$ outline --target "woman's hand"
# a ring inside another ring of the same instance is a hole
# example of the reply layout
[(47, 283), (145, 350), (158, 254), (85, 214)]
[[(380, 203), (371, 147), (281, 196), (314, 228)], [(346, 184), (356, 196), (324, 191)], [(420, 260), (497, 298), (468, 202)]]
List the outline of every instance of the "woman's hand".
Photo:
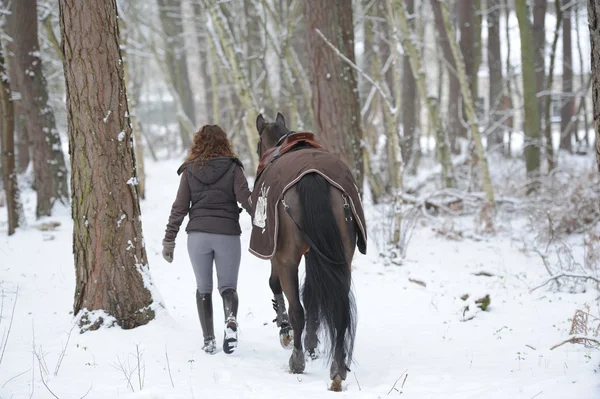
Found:
[(162, 244), (163, 244), (162, 256), (168, 263), (172, 263), (174, 255), (175, 242), (173, 241), (169, 241), (163, 240)]

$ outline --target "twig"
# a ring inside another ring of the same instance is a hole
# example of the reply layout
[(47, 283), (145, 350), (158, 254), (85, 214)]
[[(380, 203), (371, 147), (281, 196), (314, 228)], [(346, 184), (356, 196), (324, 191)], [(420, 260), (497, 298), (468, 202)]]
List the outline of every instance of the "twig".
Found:
[(394, 390), (396, 385), (400, 380), (402, 377), (407, 371), (407, 370), (401, 374), (395, 382), (391, 389), (390, 390), (387, 394), (388, 395)]
[(600, 280), (592, 276), (582, 275), (565, 274), (561, 274), (548, 279), (547, 281), (540, 285), (530, 290), (530, 292), (532, 292), (538, 289), (543, 287), (549, 283), (557, 280), (560, 278), (570, 278), (577, 279), (592, 280), (598, 284), (600, 284)]
[(84, 399), (91, 391), (93, 386), (93, 384), (91, 384), (89, 389), (88, 390), (80, 399)]
[(139, 344), (136, 344), (136, 351), (137, 365), (138, 379), (140, 391), (143, 389), (143, 379), (145, 379), (145, 367), (144, 370), (144, 378), (142, 378), (142, 371), (140, 361), (141, 363), (141, 354), (139, 350)]
[(572, 343), (576, 344), (580, 341), (589, 341), (594, 343), (600, 346), (600, 342), (596, 337), (592, 337), (583, 335), (576, 335), (562, 342), (551, 347), (550, 350), (553, 350), (563, 345), (568, 343)]
[(530, 345), (526, 344), (525, 346), (531, 348), (532, 350), (536, 350), (536, 348)]
[(73, 330), (78, 323), (77, 321), (76, 321), (71, 328), (68, 334), (67, 340), (65, 346), (63, 347), (58, 360), (55, 368), (54, 375), (57, 376), (61, 365), (66, 353), (70, 339), (71, 334)]
[(41, 360), (39, 356), (39, 355), (36, 354), (36, 355), (38, 359), (38, 363), (40, 370), (41, 380), (43, 384), (46, 388), (51, 394), (53, 396), (57, 399), (61, 399), (55, 394), (54, 394), (47, 384), (42, 374), (42, 369)]
[(376, 82), (367, 74), (359, 67), (353, 62), (349, 59), (327, 39), (324, 35), (319, 29), (315, 29), (316, 32), (325, 42), (339, 57), (353, 68), (365, 78), (369, 82), (375, 87), (382, 97), (392, 114), (395, 114), (397, 111), (395, 107), (391, 103), (387, 96), (381, 88), (377, 82)]
[(361, 391), (362, 391), (360, 384), (358, 380), (355, 372), (353, 372), (354, 376), (358, 386), (360, 392)]
[(3, 384), (2, 387), (3, 388), (10, 382), (15, 379), (25, 374), (31, 370), (31, 368), (30, 368), (25, 371), (12, 377)]
[(19, 286), (17, 285), (15, 296), (15, 300), (14, 301), (13, 306), (10, 323), (9, 322), (8, 332), (6, 336), (6, 340), (4, 342), (3, 349), (2, 347), (2, 352), (0, 355), (0, 364), (1, 364), (5, 353), (10, 334), (14, 317), (17, 299), (18, 299)]
[(170, 366), (167, 349), (166, 344), (165, 346), (165, 353), (167, 364), (168, 371), (171, 383), (173, 388), (174, 388), (174, 383), (172, 377)]
[(535, 399), (537, 397), (544, 392), (542, 391), (540, 391), (540, 392), (531, 398), (531, 399)]

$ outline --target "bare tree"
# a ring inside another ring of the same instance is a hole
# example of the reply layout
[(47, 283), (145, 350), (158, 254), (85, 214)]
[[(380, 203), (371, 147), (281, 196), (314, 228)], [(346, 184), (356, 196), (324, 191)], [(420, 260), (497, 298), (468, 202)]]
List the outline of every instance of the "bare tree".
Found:
[[(420, 96), (426, 100), (426, 104), (430, 120), (433, 126), (435, 136), (437, 156), (441, 166), (442, 184), (447, 188), (454, 187), (456, 183), (447, 135), (441, 120), (438, 103), (437, 99), (427, 96), (426, 75), (421, 61), (422, 57), (413, 41), (416, 35), (409, 30), (408, 17), (401, 1), (399, 0), (387, 0), (389, 13), (392, 17), (394, 30), (393, 35), (395, 40), (400, 43), (408, 55), (411, 63), (411, 69), (415, 78)], [(438, 0), (432, 0), (433, 3)]]
[[(458, 144), (458, 138), (462, 129), (461, 122), (459, 118), (460, 94), (460, 85), (456, 73), (456, 64), (450, 46), (449, 38), (445, 29), (439, 1), (435, 0), (430, 2), (433, 11), (435, 24), (438, 32), (438, 44), (442, 47), (443, 55), (447, 65), (447, 73), (449, 84), (449, 91), (448, 96), (452, 100), (448, 101), (447, 116), (448, 135), (452, 152), (457, 153), (461, 150)], [(451, 38), (453, 41), (457, 38)]]
[[(158, 0), (160, 21), (165, 35), (166, 46), (165, 49), (165, 60), (170, 79), (187, 117), (195, 128), (196, 123), (194, 99), (190, 84), (187, 63), (187, 53), (184, 41), (182, 19), (182, 0)], [(188, 127), (180, 123), (181, 135), (184, 147), (189, 147), (191, 144), (191, 132)]]
[(74, 312), (103, 310), (123, 328), (133, 328), (147, 323), (155, 317), (150, 305), (153, 301), (150, 289), (151, 283), (141, 225), (132, 131), (129, 117), (122, 59), (120, 51), (116, 0), (83, 3), (77, 0), (59, 0), (60, 18), (67, 97), (68, 124), (72, 173), (72, 213), (74, 222), (73, 247), (75, 255), (76, 281)]
[(600, 0), (588, 0), (588, 17), (591, 46), (591, 61), (592, 89), (593, 112), (594, 118), (595, 138), (596, 154), (598, 169), (600, 173), (600, 117), (597, 116), (600, 115)]
[[(533, 13), (533, 24), (532, 28), (533, 36), (533, 42), (535, 51), (534, 56), (536, 79), (536, 94), (542, 92), (544, 89), (545, 66), (546, 48), (546, 39), (545, 24), (547, 9), (547, 0), (534, 0)], [(538, 116), (543, 120), (543, 97), (538, 97)]]
[[(485, 152), (480, 135), (475, 108), (475, 104), (472, 95), (472, 86), (469, 87), (468, 75), (466, 65), (458, 45), (452, 41), (450, 44), (457, 67), (457, 72), (461, 88), (463, 99), (463, 104), (469, 125), (471, 136), (476, 148), (476, 155), (481, 168), (482, 174), (483, 185), (487, 203), (492, 209), (495, 205), (494, 193)], [(439, 0), (440, 2), (445, 28), (449, 37), (455, 36), (451, 22), (447, 4), (444, 0)]]
[(536, 94), (534, 56), (533, 39), (531, 29), (531, 23), (528, 14), (526, 0), (516, 0), (515, 3), (519, 27), (521, 43), (522, 77), (524, 96), (524, 101), (525, 123), (524, 130), (525, 140), (524, 147), (526, 163), (526, 167), (528, 175), (533, 177), (540, 172), (540, 123), (538, 112)]
[(353, 171), (359, 188), (362, 187), (364, 166), (363, 157), (360, 107), (357, 90), (357, 80), (353, 69), (342, 61), (318, 34), (317, 29), (341, 51), (344, 56), (354, 62), (354, 33), (351, 0), (340, 0), (333, 3), (328, 0), (316, 0), (305, 3), (304, 14), (307, 26), (307, 42), (311, 68), (312, 106), (316, 121), (316, 132), (323, 143), (330, 151), (340, 155)]
[(36, 213), (38, 217), (51, 215), (54, 202), (59, 200), (66, 204), (69, 198), (67, 172), (60, 138), (56, 125), (54, 114), (48, 103), (48, 95), (46, 83), (42, 70), (42, 61), (39, 55), (37, 10), (37, 0), (20, 0), (11, 2), (11, 14), (8, 19), (10, 30), (13, 36), (17, 80), (22, 102), (23, 111), (26, 118), (27, 130), (32, 147), (35, 181), (35, 186), (38, 196)]
[[(20, 223), (19, 216), (21, 207), (18, 187), (16, 178), (15, 161), (14, 122), (14, 113), (10, 86), (6, 69), (2, 46), (0, 44), (0, 114), (2, 117), (2, 122), (0, 125), (0, 147), (2, 172), (8, 217), (8, 236), (14, 234)], [(0, 34), (4, 32), (0, 28)]]
[[(544, 131), (547, 166), (549, 172), (553, 170), (555, 166), (554, 151), (552, 136), (551, 115), (551, 111), (552, 95), (545, 96), (544, 111)], [(554, 72), (556, 56), (556, 52), (558, 44), (562, 22), (562, 9), (560, 5), (561, 0), (555, 0), (556, 16), (556, 25), (554, 33), (554, 37), (551, 45), (549, 65), (549, 70), (545, 84), (548, 90), (552, 89), (554, 78)]]
[(562, 96), (563, 98), (561, 112), (561, 130), (560, 149), (566, 150), (572, 153), (572, 125), (570, 122), (574, 115), (575, 111), (574, 107), (575, 105), (573, 94), (573, 75), (572, 66), (573, 62), (572, 51), (572, 38), (571, 9), (573, 2), (570, 0), (563, 0), (563, 12), (562, 43), (563, 47), (562, 72)]
[(500, 150), (500, 152), (504, 152), (503, 138), (504, 134), (504, 129), (502, 123), (502, 111), (504, 108), (503, 99), (504, 95), (501, 51), (500, 30), (501, 0), (488, 0), (488, 12), (487, 16), (488, 36), (487, 60), (489, 71), (489, 89), (490, 129), (487, 150)]
[[(405, 163), (408, 163), (412, 154), (415, 131), (417, 124), (417, 97), (416, 82), (411, 69), (410, 60), (408, 55), (404, 55), (403, 59), (402, 96), (401, 102), (402, 106), (403, 139), (401, 147), (402, 149), (402, 157)], [(406, 10), (409, 15), (414, 15), (415, 11), (415, 0), (406, 0)], [(413, 22), (409, 28), (414, 31), (415, 27)], [(413, 17), (410, 21), (414, 21)]]

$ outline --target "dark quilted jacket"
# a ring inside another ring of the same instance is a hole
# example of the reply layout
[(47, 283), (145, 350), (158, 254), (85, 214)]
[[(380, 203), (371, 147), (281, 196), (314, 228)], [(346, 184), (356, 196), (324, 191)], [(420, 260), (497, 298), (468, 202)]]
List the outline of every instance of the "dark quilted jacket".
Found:
[(250, 213), (250, 193), (241, 162), (236, 158), (223, 157), (211, 159), (203, 164), (191, 163), (182, 165), (177, 172), (182, 176), (176, 198), (173, 204), (166, 230), (165, 241), (174, 241), (185, 216), (189, 214), (189, 221), (185, 231), (195, 231), (231, 235), (240, 235), (239, 214), (240, 210), (237, 203), (239, 202), (248, 213)]

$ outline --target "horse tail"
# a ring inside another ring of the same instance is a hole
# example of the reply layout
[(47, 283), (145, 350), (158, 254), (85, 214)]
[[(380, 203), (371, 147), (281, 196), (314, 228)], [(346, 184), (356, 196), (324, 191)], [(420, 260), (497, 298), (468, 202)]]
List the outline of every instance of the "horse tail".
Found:
[(303, 230), (314, 248), (311, 247), (305, 257), (306, 275), (302, 295), (307, 316), (316, 318), (325, 329), (329, 342), (326, 350), (328, 357), (336, 360), (338, 367), (345, 367), (351, 363), (356, 327), (356, 309), (353, 294), (351, 290), (351, 269), (346, 260), (345, 245), (332, 208), (330, 194), (330, 186), (324, 177), (315, 172), (304, 176), (297, 184), (297, 192), (299, 196), (303, 218)]

